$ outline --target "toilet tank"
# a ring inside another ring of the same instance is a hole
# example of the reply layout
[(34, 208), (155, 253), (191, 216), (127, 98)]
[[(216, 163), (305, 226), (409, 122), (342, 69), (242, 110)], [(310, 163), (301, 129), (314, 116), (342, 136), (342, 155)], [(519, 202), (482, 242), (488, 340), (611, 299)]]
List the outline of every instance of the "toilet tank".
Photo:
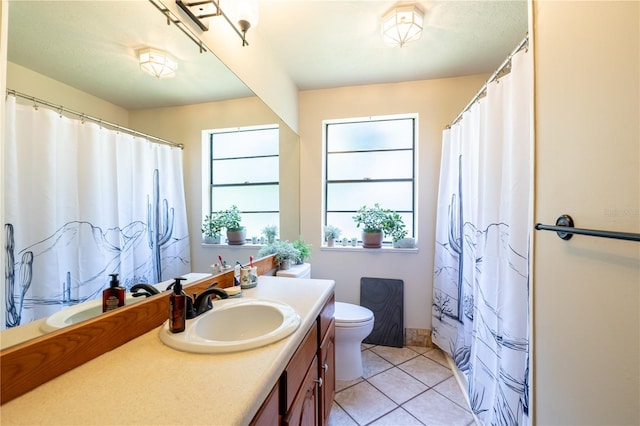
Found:
[(304, 264), (295, 265), (291, 266), (288, 270), (278, 270), (275, 275), (281, 277), (294, 278), (301, 278), (306, 279), (310, 278), (311, 267), (309, 263), (302, 263)]

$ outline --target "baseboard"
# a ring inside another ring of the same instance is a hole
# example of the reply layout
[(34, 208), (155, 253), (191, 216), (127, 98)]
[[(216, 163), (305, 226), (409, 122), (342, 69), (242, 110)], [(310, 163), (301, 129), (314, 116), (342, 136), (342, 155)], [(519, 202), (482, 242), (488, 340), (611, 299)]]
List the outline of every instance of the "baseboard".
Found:
[(427, 329), (405, 328), (405, 333), (404, 340), (406, 346), (429, 347), (435, 347), (431, 339), (431, 330)]

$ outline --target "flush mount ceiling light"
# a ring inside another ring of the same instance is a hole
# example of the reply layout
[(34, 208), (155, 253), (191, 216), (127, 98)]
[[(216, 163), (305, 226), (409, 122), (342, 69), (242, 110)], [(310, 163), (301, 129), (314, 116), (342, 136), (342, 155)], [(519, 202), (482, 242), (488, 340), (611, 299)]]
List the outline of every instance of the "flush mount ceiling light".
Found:
[(163, 51), (151, 48), (145, 48), (138, 51), (138, 55), (141, 69), (151, 75), (159, 79), (174, 77), (177, 66), (177, 62), (170, 55)]
[(228, 4), (224, 3), (227, 13), (223, 12), (220, 0), (206, 0), (189, 2), (180, 0), (176, 0), (176, 4), (195, 22), (202, 31), (208, 31), (209, 27), (209, 18), (218, 16), (222, 16), (233, 29), (242, 38), (242, 46), (246, 46), (249, 44), (246, 40), (246, 34), (249, 29), (257, 25), (258, 17), (258, 5), (257, 0), (228, 0)]
[(402, 46), (406, 43), (419, 39), (423, 28), (423, 21), (424, 13), (415, 5), (403, 5), (395, 7), (385, 14), (382, 19), (382, 30), (384, 43), (391, 46)]

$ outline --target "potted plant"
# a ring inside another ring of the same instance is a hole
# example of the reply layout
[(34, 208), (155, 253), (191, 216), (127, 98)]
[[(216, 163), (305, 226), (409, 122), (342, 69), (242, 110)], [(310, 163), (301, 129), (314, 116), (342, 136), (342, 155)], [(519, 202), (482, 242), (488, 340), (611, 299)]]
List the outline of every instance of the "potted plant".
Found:
[(359, 210), (357, 215), (353, 217), (358, 227), (363, 226), (363, 247), (368, 248), (380, 248), (383, 240), (384, 236), (391, 236), (394, 242), (403, 239), (406, 235), (405, 225), (401, 215), (388, 209), (382, 209), (377, 202), (373, 207), (369, 208), (365, 205)]
[(362, 225), (363, 232), (362, 237), (363, 243), (363, 247), (368, 248), (380, 248), (383, 239), (385, 226), (388, 222), (388, 215), (390, 214), (390, 210), (381, 208), (377, 202), (373, 207), (362, 206), (353, 218), (359, 229)]
[(279, 266), (279, 269), (284, 270), (289, 269), (291, 262), (297, 262), (301, 255), (299, 250), (294, 247), (291, 242), (278, 240), (264, 246), (259, 251), (257, 255), (259, 258), (271, 255), (274, 255), (275, 259)]
[(221, 236), (221, 232), (223, 227), (220, 221), (217, 213), (211, 213), (210, 215), (206, 215), (203, 222), (202, 231), (204, 238), (204, 244), (220, 244)]
[(274, 225), (269, 225), (271, 226), (267, 226), (262, 230), (262, 234), (266, 237), (266, 241), (269, 243), (273, 243), (274, 241), (278, 231), (278, 227)]
[(302, 264), (306, 259), (310, 259), (311, 253), (311, 244), (307, 244), (301, 236), (291, 244), (300, 252), (300, 255), (297, 263)]
[(219, 212), (218, 215), (220, 222), (226, 230), (228, 243), (230, 245), (243, 245), (246, 241), (246, 230), (241, 224), (241, 218), (239, 209), (236, 205), (232, 205), (231, 208)]
[(415, 246), (415, 240), (412, 238), (406, 238), (407, 232), (402, 217), (396, 212), (391, 212), (388, 217), (387, 222), (385, 228), (385, 234), (391, 236), (393, 242), (393, 246), (397, 248), (411, 248)]
[(327, 225), (324, 229), (324, 233), (328, 248), (329, 247), (333, 247), (334, 245), (335, 240), (339, 239), (341, 233), (340, 229), (332, 225)]

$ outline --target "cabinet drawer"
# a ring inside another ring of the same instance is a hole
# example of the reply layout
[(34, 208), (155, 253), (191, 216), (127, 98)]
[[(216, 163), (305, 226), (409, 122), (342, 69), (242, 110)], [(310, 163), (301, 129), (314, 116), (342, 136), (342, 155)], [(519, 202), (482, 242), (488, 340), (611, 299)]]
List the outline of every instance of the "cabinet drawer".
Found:
[(318, 347), (318, 331), (315, 321), (310, 328), (302, 342), (288, 364), (281, 378), (281, 394), (285, 396), (281, 401), (282, 408), (281, 413), (287, 413), (299, 389), (316, 354)]
[(335, 296), (333, 293), (321, 311), (318, 317), (319, 325), (319, 338), (318, 345), (320, 345), (321, 341), (324, 337), (328, 329), (331, 322), (334, 318), (335, 310)]

